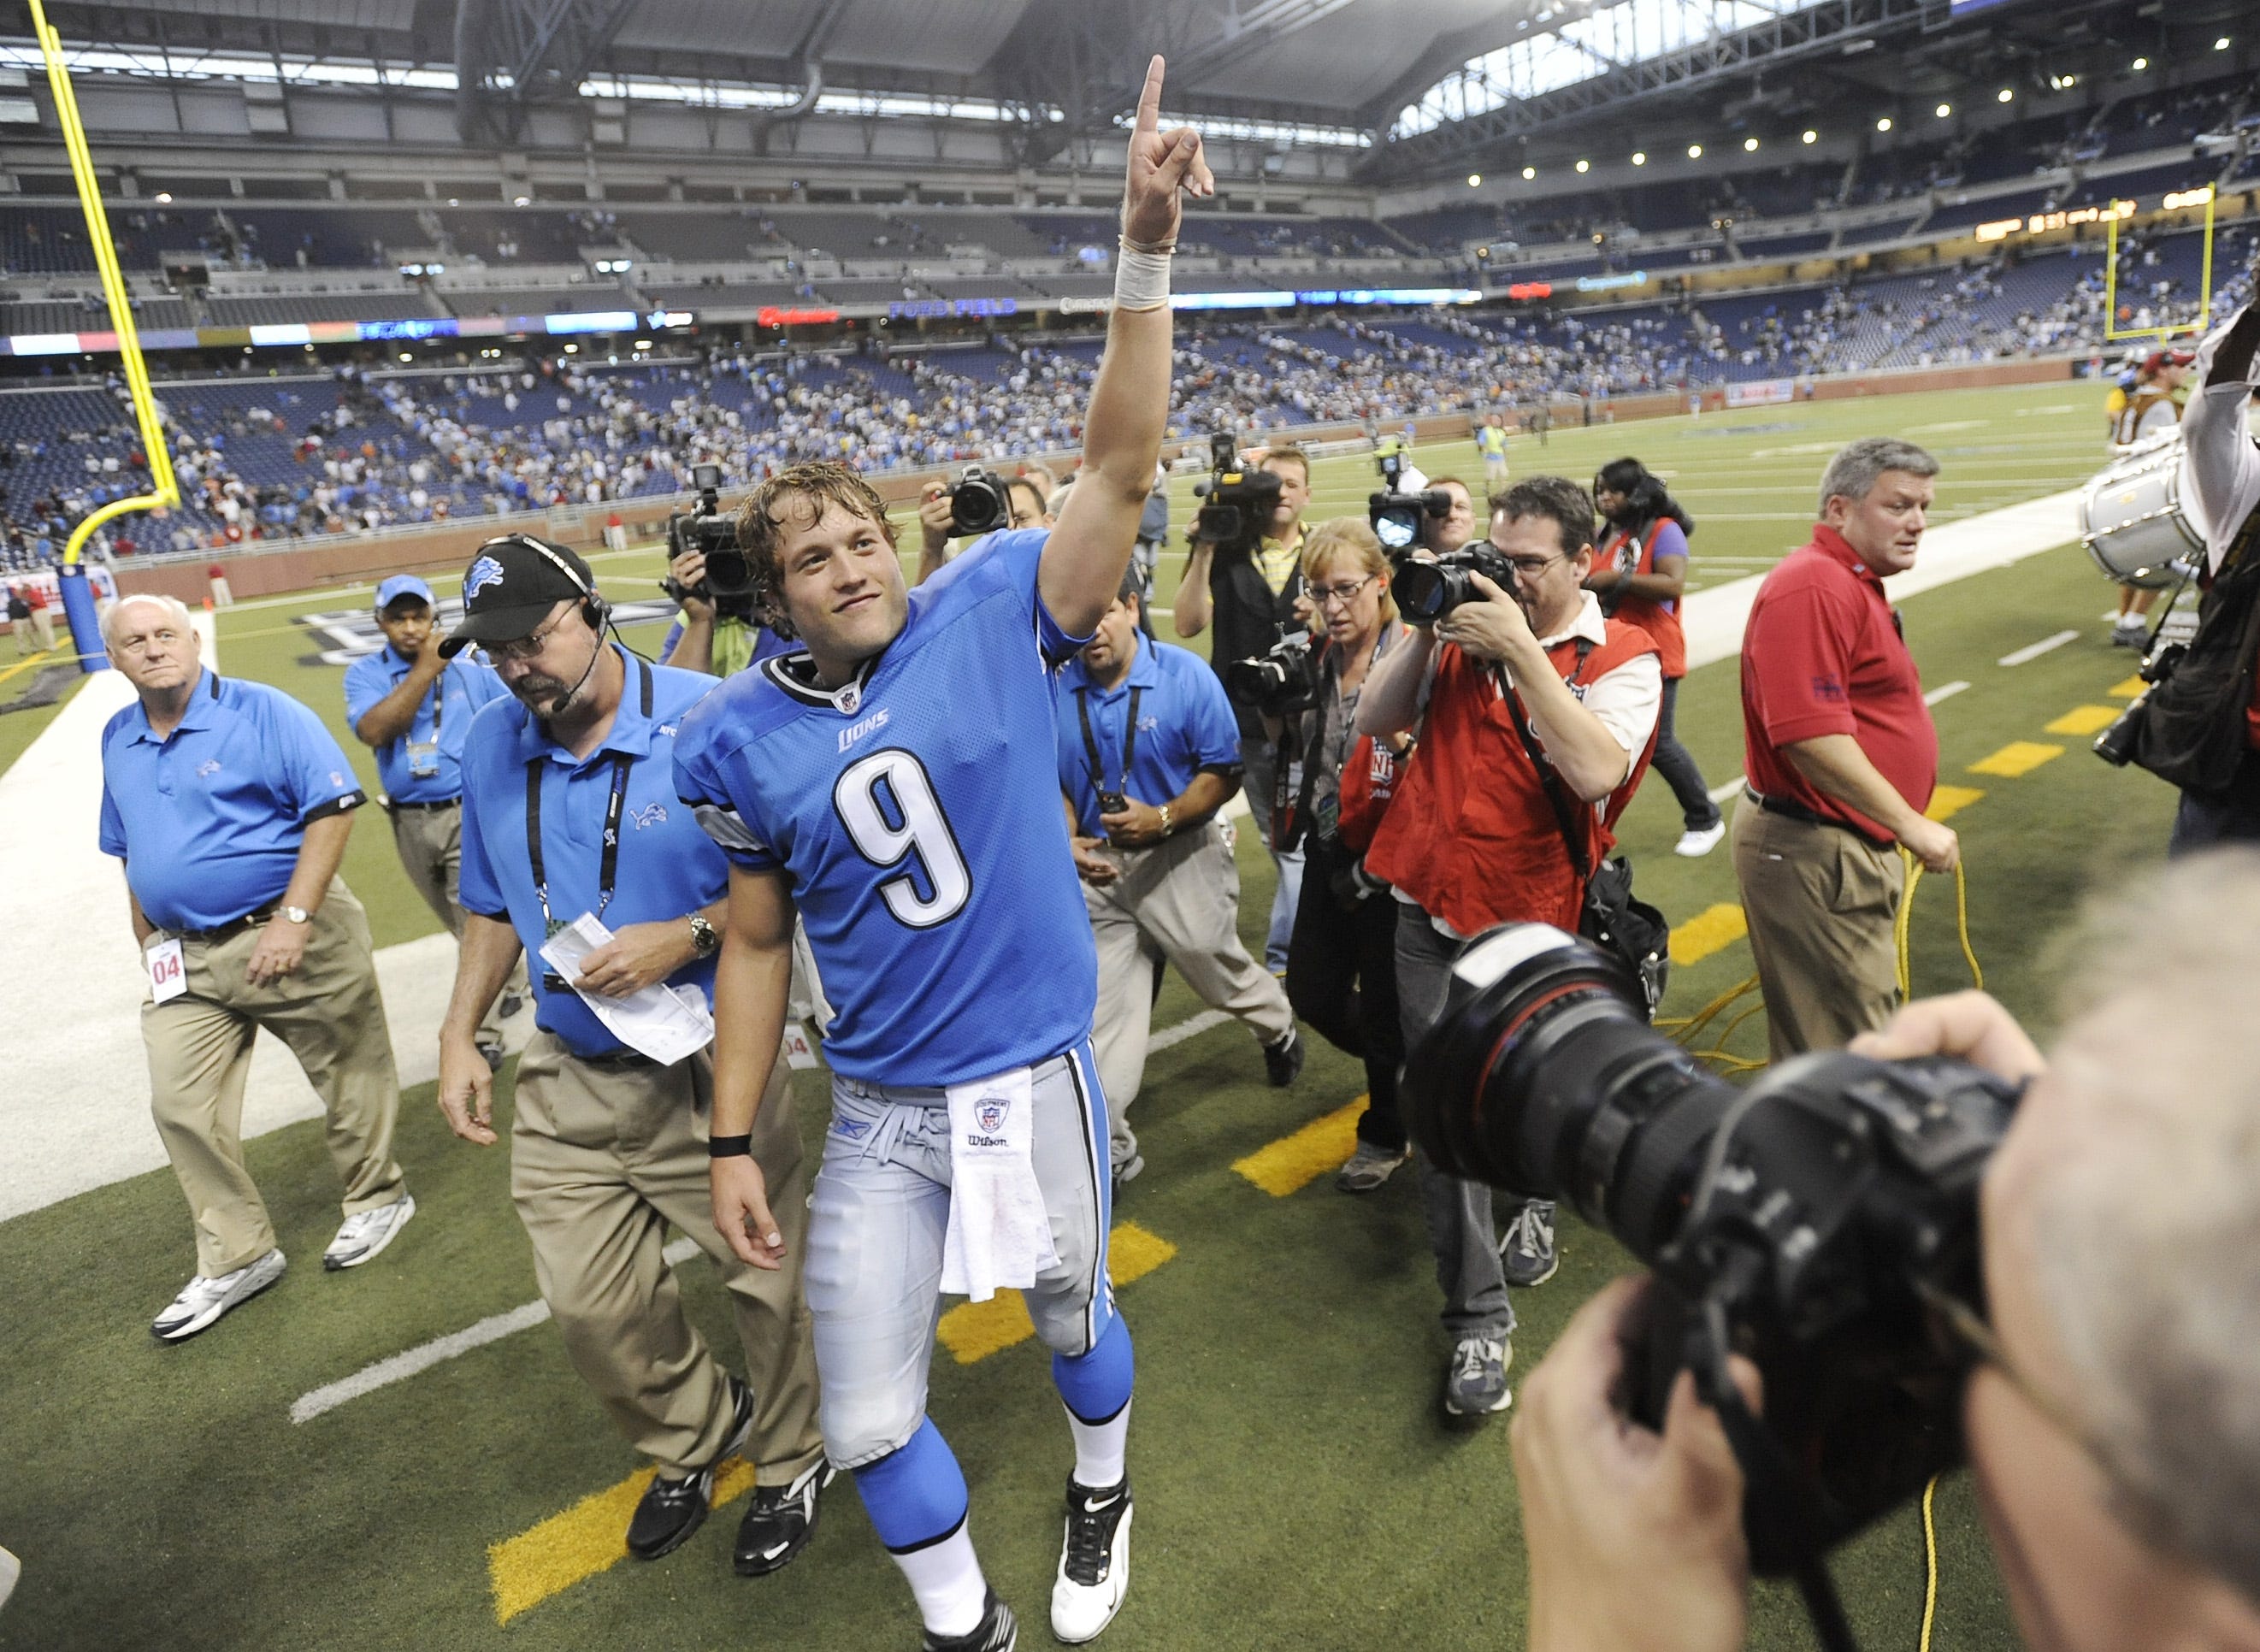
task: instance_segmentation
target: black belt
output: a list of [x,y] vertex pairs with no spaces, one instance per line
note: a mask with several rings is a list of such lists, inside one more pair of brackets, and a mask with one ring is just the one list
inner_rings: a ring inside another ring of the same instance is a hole
[[239,918],[208,929],[176,929],[169,932],[181,940],[211,944],[225,940],[239,934],[261,926],[270,921],[279,910],[279,903],[267,905]]
[[461,800],[460,797],[433,801],[418,801],[388,798],[387,806],[393,810],[411,810],[423,812],[433,812],[461,808]]
[[1896,840],[1877,838],[1848,822],[1823,816],[1806,806],[1792,800],[1761,794],[1745,783],[1744,795],[1763,811],[1801,822],[1841,830],[1880,850],[1888,850],[1897,847]]
[[635,1049],[625,1048],[619,1050],[594,1055],[573,1054],[571,1058],[585,1066],[608,1071],[637,1070],[657,1068],[662,1064]]

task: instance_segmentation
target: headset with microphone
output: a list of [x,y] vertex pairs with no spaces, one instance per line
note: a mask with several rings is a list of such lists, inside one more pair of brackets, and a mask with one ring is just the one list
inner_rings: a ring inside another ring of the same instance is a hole
[[496,545],[514,544],[536,552],[566,576],[581,595],[581,612],[598,640],[587,665],[573,686],[552,700],[548,714],[554,717],[569,706],[585,684],[603,652],[603,640],[607,629],[619,635],[612,623],[612,606],[597,588],[592,578],[583,576],[566,557],[540,540],[529,534],[511,533],[483,543],[478,549],[483,554]]

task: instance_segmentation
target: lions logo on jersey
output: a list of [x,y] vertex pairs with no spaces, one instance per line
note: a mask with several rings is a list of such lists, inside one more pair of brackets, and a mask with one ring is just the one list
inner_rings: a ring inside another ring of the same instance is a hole
[[503,582],[505,570],[496,558],[483,555],[475,561],[468,573],[463,590],[463,599],[467,604],[483,589]]

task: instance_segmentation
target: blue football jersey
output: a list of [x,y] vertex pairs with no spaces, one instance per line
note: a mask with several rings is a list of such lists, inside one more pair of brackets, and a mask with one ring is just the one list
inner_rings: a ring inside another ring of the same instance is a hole
[[786,871],[835,1017],[825,1046],[828,1064],[848,1076],[898,1086],[940,1086],[972,1081],[1062,1054],[1089,1036],[1096,1004],[1093,935],[1069,848],[1055,762],[1056,667],[1079,648],[1041,605],[1036,576],[1046,530],[994,533],[910,593],[906,625],[890,647],[836,691],[814,687],[805,652],[767,661],[727,680],[684,719],[676,744],[676,780],[683,799],[738,866]]

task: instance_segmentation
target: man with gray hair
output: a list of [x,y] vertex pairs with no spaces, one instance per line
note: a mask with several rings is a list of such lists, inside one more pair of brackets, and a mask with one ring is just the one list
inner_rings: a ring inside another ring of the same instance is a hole
[[1769,1020],[1771,1059],[1837,1046],[1884,1024],[1896,1005],[1894,921],[1905,883],[1900,846],[1935,873],[1952,870],[1959,860],[1956,834],[1925,815],[1937,776],[1937,734],[1883,579],[1913,567],[1940,465],[1926,450],[1894,438],[1865,438],[1849,444],[1831,461],[1820,486],[1820,518],[1810,540],[1763,579],[1749,618],[1741,655],[1748,781],[1732,826],[1734,860]]
[[399,1087],[364,911],[336,873],[364,793],[343,752],[313,712],[280,690],[204,669],[188,610],[173,597],[137,593],[112,604],[102,624],[109,662],[133,684],[139,700],[112,716],[101,736],[100,849],[123,861],[132,927],[143,954],[151,993],[141,1012],[155,1123],[188,1203],[195,1234],[198,1271],[151,1326],[160,1341],[184,1341],[280,1279],[286,1265],[275,1227],[243,1160],[241,1118],[255,1033],[263,1027],[290,1048],[325,1105],[327,1147],[344,1186],[343,1223],[322,1259],[333,1271],[368,1262],[391,1242],[416,1210],[391,1149]]
[[[1879,1061],[1954,1056],[2028,1087],[1983,1181],[1978,1220],[1985,1323],[1958,1331],[1977,1358],[1960,1405],[1977,1501],[2023,1644],[2035,1648],[2242,1652],[2260,1644],[2260,1371],[2250,1355],[2260,1309],[2259,1067],[2250,1060],[2250,1027],[2260,1012],[2260,856],[2244,848],[2178,865],[2097,921],[2055,1046],[2045,1057],[1999,1004],[1976,991],[1913,1004],[1853,1048]],[[1512,1443],[1530,1559],[1530,1652],[1637,1648],[1642,1652],[1728,1652],[1745,1644],[1749,1573],[1741,1474],[1716,1415],[1683,1386],[1660,1436],[1616,1411],[1627,1314],[1640,1293],[1626,1279],[1583,1308],[1525,1384]]]

